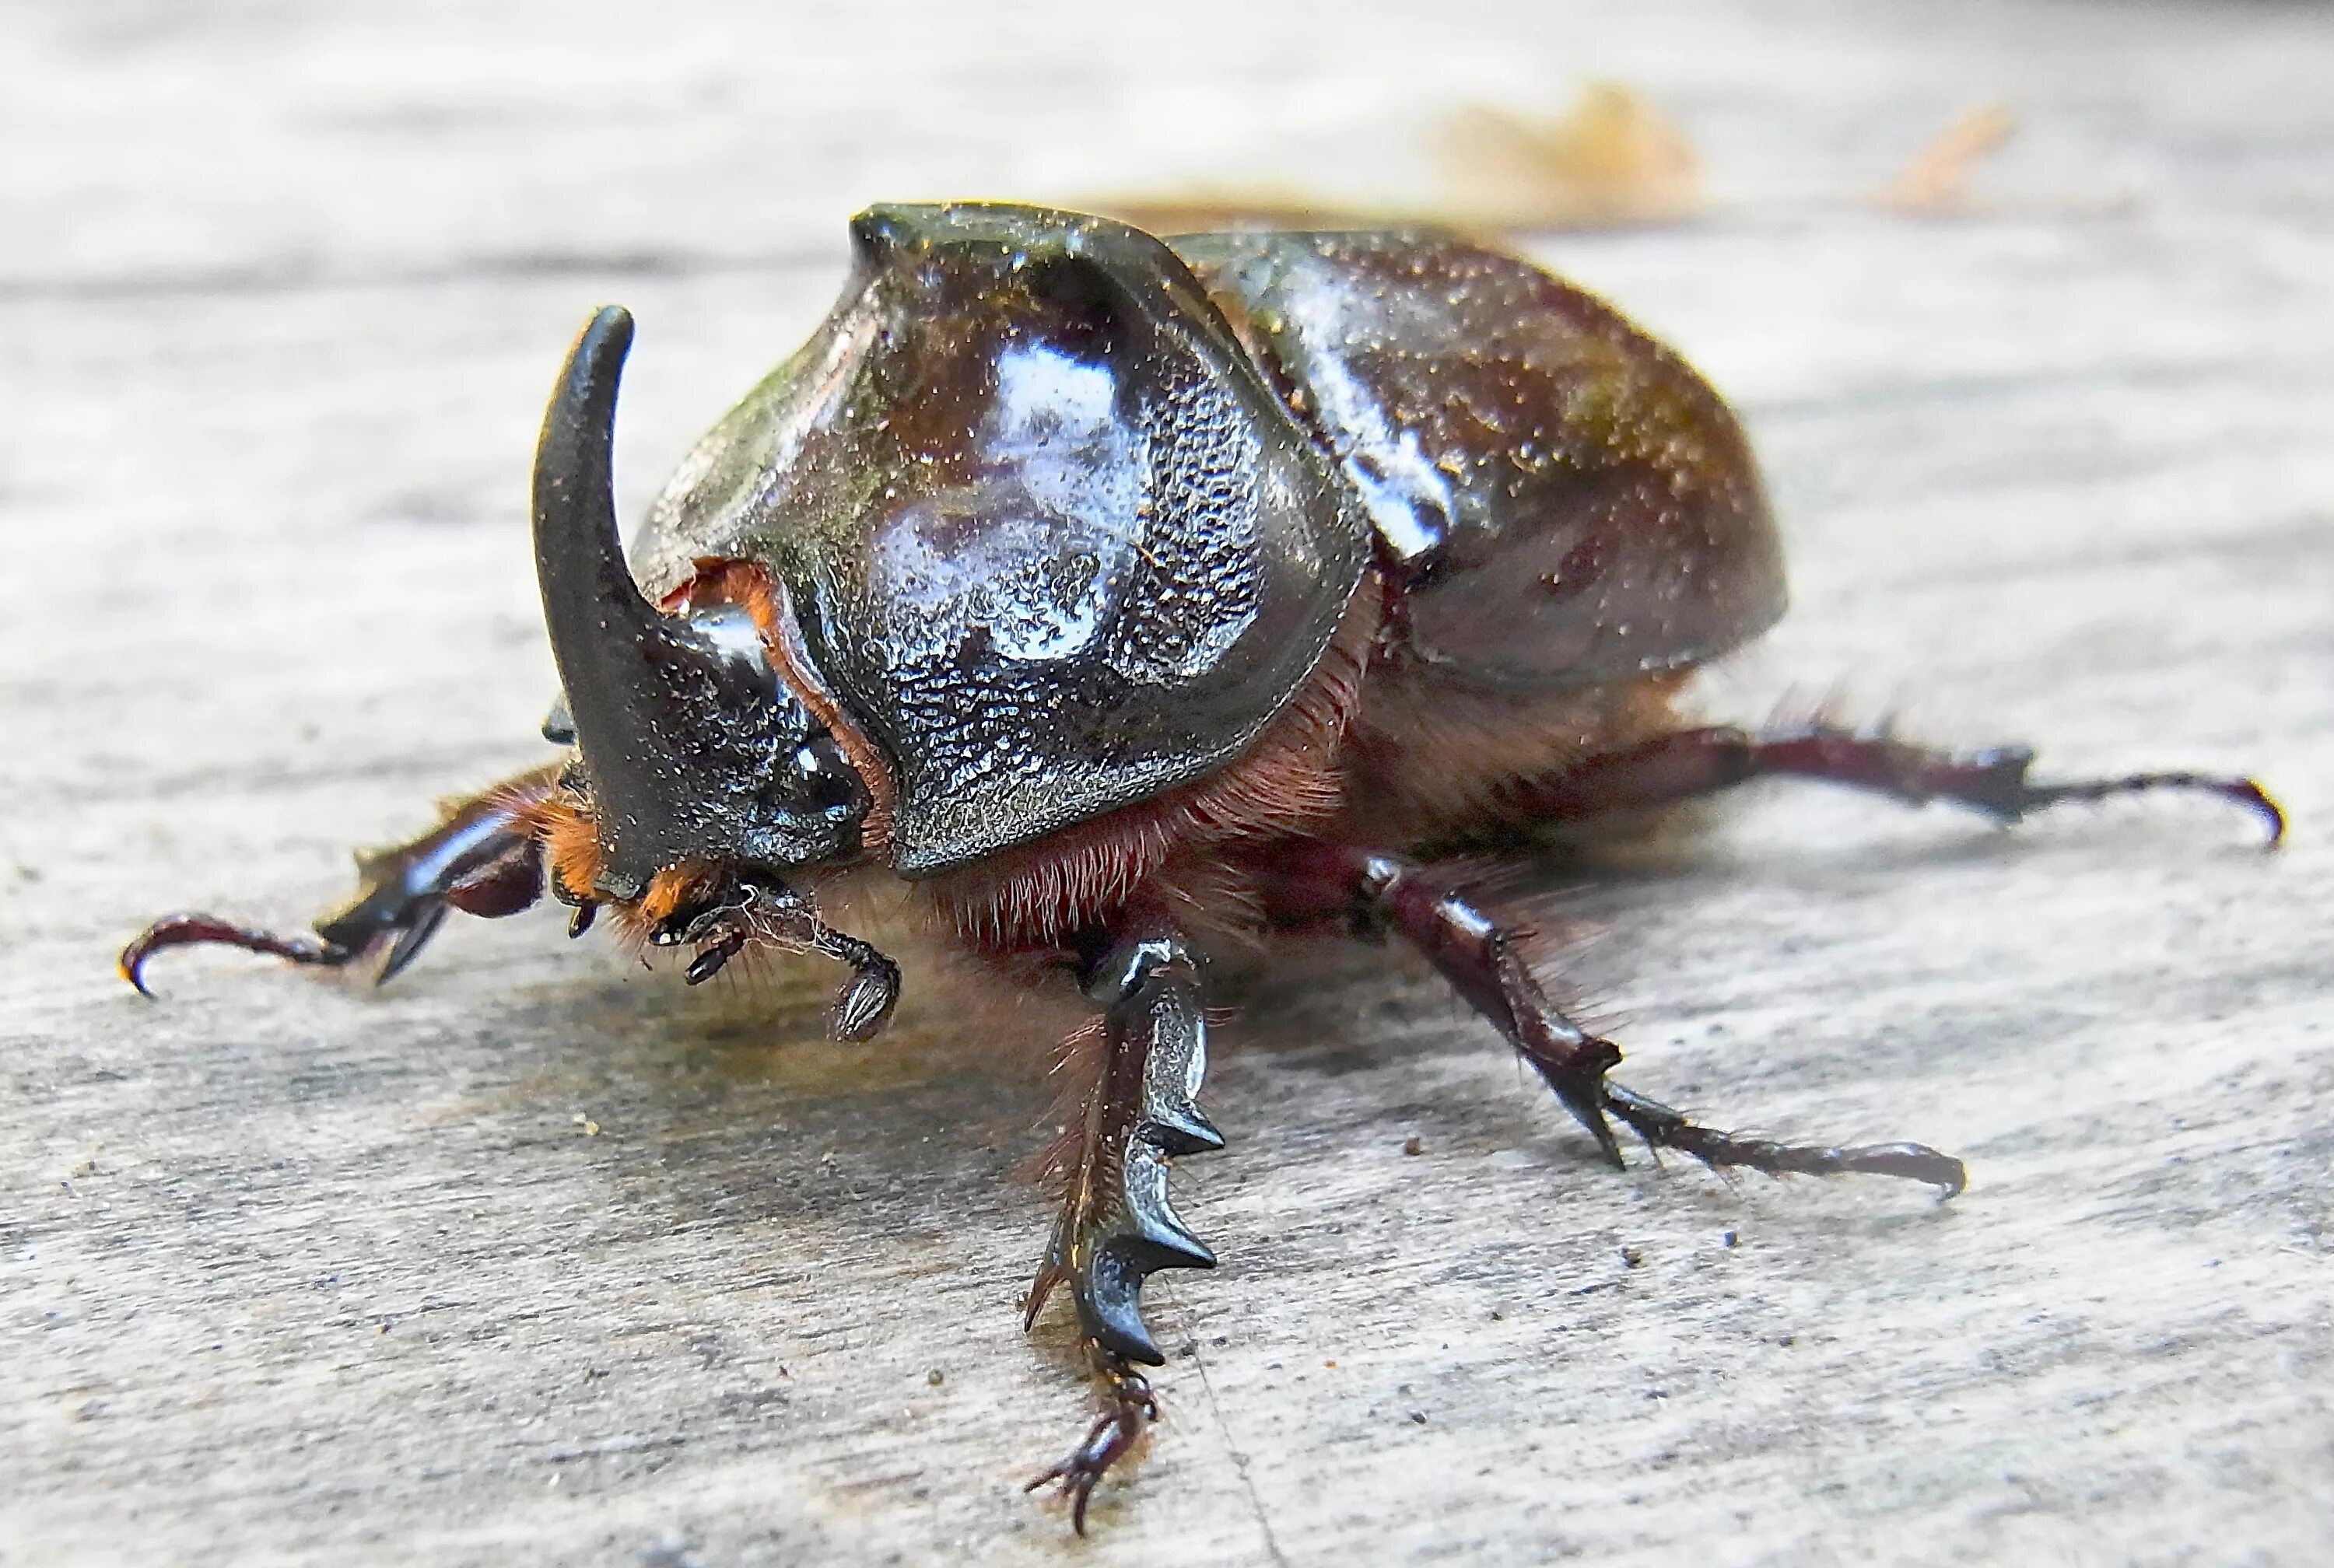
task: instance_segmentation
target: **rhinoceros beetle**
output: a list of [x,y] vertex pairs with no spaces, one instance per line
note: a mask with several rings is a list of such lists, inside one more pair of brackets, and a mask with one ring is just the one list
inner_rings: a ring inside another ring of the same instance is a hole
[[2007,824],[2056,803],[2153,789],[2204,791],[2251,807],[2277,841],[2282,814],[2252,780],[2173,773],[2042,783],[2021,746],[1950,753],[1818,721],[1762,731],[1690,723],[1678,707],[1692,672],[1768,629],[1786,605],[1781,553],[1752,455],[1731,410],[1686,363],[1595,299],[1519,260],[1433,231],[1150,235],[1106,219],[1018,206],[880,207],[853,220],[854,271],[815,334],[703,438],[655,504],[626,563],[611,495],[610,431],[632,321],[612,307],[591,318],[562,370],[540,438],[532,507],[535,563],[563,693],[545,732],[565,755],[464,803],[420,840],[360,859],[361,892],[289,938],[199,914],[159,920],[121,956],[133,985],[159,949],[210,941],[331,967],[377,956],[383,980],[410,964],[450,909],[504,917],[552,890],[581,932],[604,909],[638,941],[687,950],[694,984],[749,947],[819,953],[848,965],[833,1032],[865,1040],[892,1011],[900,973],[876,948],[826,923],[854,878],[904,878],[930,919],[1014,985],[1080,987],[1095,1017],[1072,1042],[1084,1096],[1053,1161],[1064,1197],[1027,1309],[1067,1285],[1105,1406],[1088,1435],[1032,1486],[1060,1482],[1082,1532],[1090,1492],[1157,1413],[1143,1368],[1163,1360],[1138,1310],[1147,1275],[1215,1260],[1168,1202],[1171,1161],[1223,1145],[1197,1101],[1208,1057],[1203,954],[1281,934],[1340,930],[1413,946],[1520,1053],[1615,1165],[1615,1123],[1716,1169],[1904,1177],[1957,1193],[1962,1162],[1920,1143],[1792,1144],[1719,1132],[1608,1079],[1621,1053],[1556,1006],[1519,955],[1517,933],[1432,863],[1442,848],[1527,845],[1545,829],[1705,797],[1755,778],[1787,775],[1964,807]]

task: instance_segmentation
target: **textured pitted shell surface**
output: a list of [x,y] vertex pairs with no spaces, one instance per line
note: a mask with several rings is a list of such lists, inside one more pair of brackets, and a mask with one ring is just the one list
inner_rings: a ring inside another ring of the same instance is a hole
[[840,302],[810,341],[708,433],[656,503],[635,550],[635,574],[652,597],[670,591],[708,558],[754,562],[784,581],[817,671],[890,759],[897,774],[896,870],[929,876],[1149,796],[1218,768],[1246,748],[1298,690],[1322,654],[1370,556],[1369,525],[1359,499],[1268,387],[1181,261],[1153,238],[1111,221],[1018,207],[879,207],[854,221],[858,264]]
[[1722,400],[1691,367],[1596,299],[1523,261],[1432,230],[1191,235],[1168,240],[1206,284],[1361,495],[1387,560],[1404,574],[1403,616],[1407,652],[1461,683],[1514,691],[1580,685],[1700,663],[1749,640],[1777,620],[1787,602],[1781,551],[1747,439]]

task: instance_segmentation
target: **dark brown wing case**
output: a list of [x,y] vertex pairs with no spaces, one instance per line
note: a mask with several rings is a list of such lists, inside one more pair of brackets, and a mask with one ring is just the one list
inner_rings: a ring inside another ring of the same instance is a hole
[[1462,679],[1494,687],[1546,688],[1694,664],[1731,649],[1773,624],[1787,601],[1780,549],[1747,441],[1726,406],[1688,365],[1596,300],[1522,261],[1432,231],[1194,235],[1170,238],[1336,457],[1366,506],[1384,553],[1404,575],[1408,646],[1415,656]]
[[820,673],[891,757],[898,774],[897,871],[927,876],[1129,803],[1216,769],[1245,748],[1295,694],[1321,655],[1370,557],[1369,525],[1356,497],[1265,381],[1185,266],[1158,240],[1111,221],[1025,207],[975,206],[878,207],[854,222],[859,263],[840,303],[811,342],[714,428],[656,504],[637,552],[637,577],[653,597],[679,585],[707,557],[756,561],[785,581]]

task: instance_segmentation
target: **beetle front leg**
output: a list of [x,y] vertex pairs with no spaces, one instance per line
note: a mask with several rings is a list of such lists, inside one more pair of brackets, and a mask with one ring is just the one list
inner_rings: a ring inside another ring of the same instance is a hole
[[545,885],[541,847],[528,818],[557,789],[560,765],[555,765],[515,777],[454,808],[436,829],[405,844],[357,855],[360,889],[347,902],[317,919],[313,935],[282,936],[206,914],[184,913],[159,919],[125,947],[119,958],[121,975],[142,994],[149,996],[143,967],[157,952],[175,947],[214,943],[278,957],[298,964],[341,968],[388,944],[376,983],[385,983],[413,961],[452,909],[491,919],[514,914],[535,903]]
[[1798,777],[1886,794],[1909,805],[1947,801],[2011,825],[2049,806],[2129,794],[2167,792],[2204,793],[2244,807],[2262,817],[2272,849],[2281,841],[2286,822],[2282,810],[2257,782],[2247,777],[2181,772],[2150,772],[2098,779],[2038,782],[2030,776],[2035,753],[2025,746],[2008,745],[1960,753],[1901,742],[1885,728],[1854,730],[1819,722],[1754,732],[1727,726],[1673,732],[1631,749],[1589,759],[1558,774],[1519,787],[1519,803],[1532,814],[1562,822],[1615,810],[1664,805],[1714,794],[1759,777]]
[[695,949],[684,978],[691,986],[710,980],[736,956],[759,941],[815,954],[850,965],[854,975],[836,994],[829,1017],[830,1034],[838,1041],[862,1043],[874,1038],[889,1017],[900,994],[901,974],[897,965],[875,946],[825,925],[811,901],[782,882],[747,875],[728,876],[652,927],[647,936],[651,947],[686,947]]
[[1043,1265],[1029,1294],[1027,1319],[1032,1323],[1056,1284],[1068,1284],[1087,1346],[1103,1380],[1105,1409],[1077,1449],[1029,1484],[1058,1483],[1072,1501],[1074,1526],[1082,1534],[1090,1493],[1104,1473],[1133,1446],[1157,1413],[1156,1400],[1136,1364],[1159,1365],[1165,1360],[1142,1319],[1139,1296],[1145,1277],[1162,1268],[1214,1266],[1214,1255],[1184,1225],[1169,1204],[1167,1186],[1172,1157],[1222,1148],[1223,1140],[1195,1103],[1207,1065],[1206,1026],[1196,966],[1179,933],[1158,926],[1124,935],[1085,967],[1085,992],[1104,1014],[1100,1072],[1085,1099],[1083,1128],[1066,1172],[1067,1184]]
[[1550,1001],[1517,951],[1514,935],[1432,872],[1394,857],[1320,842],[1291,844],[1268,866],[1265,882],[1269,910],[1283,924],[1301,927],[1343,917],[1363,937],[1396,931],[1428,958],[1470,1005],[1494,1023],[1596,1140],[1606,1158],[1618,1169],[1624,1162],[1607,1116],[1622,1121],[1655,1150],[1672,1149],[1715,1168],[1741,1167],[1772,1174],[1873,1174],[1924,1180],[1950,1197],[1963,1190],[1967,1178],[1962,1161],[1924,1145],[1905,1142],[1859,1146],[1796,1145],[1738,1136],[1701,1126],[1667,1106],[1607,1081],[1606,1074],[1622,1058],[1617,1046],[1582,1029]]

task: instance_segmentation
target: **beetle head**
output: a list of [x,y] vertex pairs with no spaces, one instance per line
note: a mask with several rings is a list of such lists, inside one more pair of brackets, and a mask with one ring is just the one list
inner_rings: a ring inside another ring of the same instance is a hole
[[644,600],[627,568],[619,541],[611,476],[612,428],[621,370],[633,333],[630,313],[611,306],[594,315],[572,349],[543,426],[534,480],[534,543],[546,623],[601,844],[595,893],[620,900],[639,897],[656,872],[689,861],[718,860],[781,870],[840,860],[855,851],[868,798],[863,781],[772,665],[758,626],[742,606],[717,602],[667,615]]

